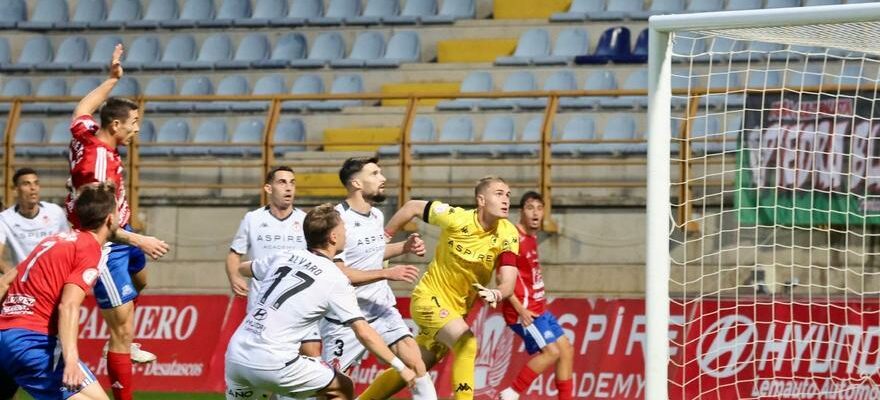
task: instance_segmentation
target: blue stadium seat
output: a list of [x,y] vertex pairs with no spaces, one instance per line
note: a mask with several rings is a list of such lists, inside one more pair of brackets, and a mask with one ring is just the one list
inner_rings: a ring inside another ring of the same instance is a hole
[[173,154],[178,144],[189,142],[190,130],[189,124],[185,119],[179,118],[174,118],[166,121],[159,129],[153,141],[142,140],[142,144],[153,143],[162,145],[156,146],[144,146],[140,148],[140,154],[147,156],[168,156]]
[[306,55],[307,49],[307,42],[305,37],[301,33],[289,32],[278,39],[272,52],[268,59],[254,62],[253,65],[256,68],[285,68],[289,66],[293,60],[303,59]]
[[202,69],[211,69],[219,62],[231,60],[232,54],[232,43],[230,37],[224,33],[216,33],[204,39],[198,55],[195,61],[187,61],[179,63],[179,68],[187,70]]
[[114,0],[109,12],[106,20],[89,23],[89,28],[96,29],[118,29],[122,27],[129,21],[139,20],[141,16],[141,5],[140,0]]
[[797,90],[808,87],[821,86],[823,79],[823,72],[821,64],[808,64],[804,70],[791,70],[785,71],[785,78],[786,86]]
[[274,151],[277,156],[281,156],[285,153],[290,152],[298,152],[307,150],[305,146],[295,144],[304,142],[306,137],[306,132],[304,124],[300,119],[292,118],[284,118],[279,121],[275,128],[274,137]]
[[[37,87],[37,91],[33,95],[41,97],[54,97],[65,96],[67,93],[67,85],[64,78],[56,77],[43,80]],[[27,112],[36,112],[43,113],[48,112],[53,103],[22,103],[22,111]]]
[[0,29],[12,29],[20,22],[27,20],[27,9],[24,0],[8,0],[1,3],[0,6]]
[[836,5],[841,4],[844,2],[841,0],[804,0],[803,6],[807,7],[808,6],[815,6]]
[[735,1],[728,1],[725,10],[742,10],[759,9],[763,7],[763,0],[737,0]]
[[512,144],[515,140],[515,125],[513,119],[510,115],[494,115],[487,122],[482,133],[482,142],[505,142],[502,143],[475,144],[467,147],[466,154],[481,154],[496,157],[506,154],[511,153],[513,148]]
[[[561,133],[560,140],[567,140],[571,141],[578,140],[596,140],[595,120],[590,116],[575,116],[566,123]],[[590,148],[596,146],[596,143],[557,143],[551,145],[551,151],[553,155],[563,155],[580,156],[589,153]]]
[[[617,85],[615,76],[613,72],[609,70],[599,70],[591,73],[585,81],[583,89],[588,91],[607,90],[612,90],[617,89]],[[607,101],[611,97],[599,96],[586,96],[582,97],[571,97],[561,98],[559,103],[562,108],[596,108],[600,105],[602,101]]]
[[[435,127],[432,119],[424,116],[416,116],[412,123],[410,134],[410,141],[412,143],[412,152],[419,155],[425,149],[433,145],[419,144],[426,142],[433,142],[435,134]],[[399,155],[401,145],[394,145],[389,145],[381,146],[378,151],[380,156],[392,156]]]
[[715,154],[723,152],[732,152],[737,150],[737,142],[739,135],[742,130],[742,120],[743,112],[738,112],[719,114],[707,116],[703,115],[698,116],[692,121],[690,138],[691,142],[691,150],[697,154]]
[[630,47],[630,32],[628,28],[624,27],[613,27],[604,31],[599,40],[596,48],[593,54],[576,56],[574,60],[575,64],[605,64],[615,58],[624,57],[631,54]]
[[139,70],[158,61],[160,56],[160,43],[158,38],[153,35],[138,36],[132,43],[131,46],[127,49],[123,63],[124,68],[128,70]]
[[222,28],[232,26],[235,21],[243,21],[249,18],[251,14],[250,0],[223,0],[223,1],[214,19],[204,20],[198,22],[198,27],[215,28]]
[[63,29],[76,30],[85,29],[93,23],[103,21],[106,17],[106,5],[104,0],[78,0],[73,15],[68,22],[58,22],[54,24],[54,29]]
[[109,95],[113,96],[132,97],[137,96],[140,92],[140,88],[139,84],[137,80],[129,76],[123,76],[117,83]]
[[216,146],[212,146],[213,144],[229,142],[228,129],[225,119],[208,118],[203,120],[193,136],[191,143],[199,145],[187,146],[179,146],[173,149],[173,154],[179,156],[205,156],[211,154],[222,154],[224,150],[231,149],[228,147]]
[[637,14],[643,11],[644,0],[607,0],[605,11],[592,13],[587,15],[587,20],[599,21],[622,20],[628,17],[632,14]]
[[589,37],[587,31],[582,28],[569,28],[560,32],[557,38],[552,51],[550,55],[533,57],[532,62],[536,65],[565,65],[571,62],[575,57],[589,52]]
[[527,31],[521,35],[518,41],[517,46],[512,56],[504,56],[496,59],[495,64],[503,66],[520,66],[529,65],[532,61],[532,57],[544,57],[549,55],[550,49],[550,37],[548,32],[542,28],[535,28]]
[[[646,95],[628,95],[608,98],[599,100],[602,108],[647,108],[648,101]],[[639,69],[628,76],[621,89],[626,90],[648,90],[648,77],[646,69]]]
[[[155,128],[152,121],[148,119],[140,122],[140,130],[138,134],[136,139],[139,144],[150,143],[156,143],[156,135]],[[140,154],[144,154],[143,146],[138,153]],[[121,149],[127,150],[127,146]]]
[[[29,120],[25,119],[20,121],[15,133],[15,137],[14,142],[16,146],[20,145],[39,144],[44,143],[46,138],[46,132],[44,123],[40,120]],[[39,148],[22,146],[15,149],[16,155],[35,156],[40,154]]]
[[436,144],[424,146],[425,147],[414,148],[415,153],[421,155],[453,155],[460,154],[467,151],[466,149],[474,147],[473,144],[442,144],[445,142],[474,142],[473,122],[471,116],[456,116],[446,120],[437,139]]
[[367,61],[377,59],[383,56],[385,52],[385,40],[382,33],[375,31],[366,31],[359,33],[352,47],[351,52],[347,58],[331,61],[330,66],[340,68],[361,68],[365,66]]
[[413,31],[398,31],[389,39],[384,56],[380,58],[366,61],[366,67],[391,68],[398,67],[401,63],[419,62],[421,50],[419,35]]
[[8,39],[5,37],[0,37],[0,70],[3,70],[3,68],[11,63],[12,57],[11,51]]
[[[626,141],[636,139],[636,123],[633,117],[627,114],[617,114],[610,117],[603,128],[601,139],[605,141]],[[623,143],[600,143],[591,145],[584,149],[580,149],[585,153],[594,154],[603,154],[620,155],[639,152],[642,146],[635,143]]]
[[[711,89],[728,89],[728,91],[734,91],[743,88],[742,76],[746,75],[744,71],[724,71],[710,74],[708,81],[708,87]],[[700,99],[700,106],[707,106],[715,108],[720,107],[733,110],[744,105],[744,95],[741,93],[719,93],[717,94],[711,94],[704,96]]]
[[630,19],[645,20],[654,15],[671,14],[682,13],[685,9],[685,0],[652,0],[651,5],[647,11],[639,12],[633,12],[629,14]]
[[[216,88],[216,95],[244,95],[250,92],[248,83],[246,78],[240,75],[229,75],[222,79],[218,84]],[[234,102],[228,101],[216,101],[212,102],[198,102],[194,104],[194,110],[199,111],[211,111],[222,112],[229,111]]]
[[591,15],[603,12],[605,9],[605,0],[573,0],[567,12],[557,13],[551,15],[550,20],[552,22],[581,22],[586,20],[588,15]]
[[648,53],[648,46],[649,30],[646,28],[641,31],[632,50],[629,54],[617,54],[613,55],[612,59],[613,63],[622,64],[640,63],[639,64],[647,63]]
[[[702,83],[697,76],[689,76],[689,72],[685,70],[673,70],[671,78],[671,89],[690,90],[694,88],[701,87]],[[670,100],[671,107],[675,109],[685,108],[688,104],[688,99],[687,95],[673,95]]]
[[233,59],[228,61],[220,61],[215,64],[215,68],[220,69],[249,69],[254,63],[267,60],[270,52],[270,46],[269,41],[264,33],[252,33],[245,36],[240,42]]
[[[161,75],[149,81],[144,89],[144,96],[172,96],[176,94],[176,82],[174,77],[167,75]],[[160,106],[168,102],[147,102],[145,105],[147,111],[151,111],[160,110]]]
[[[363,84],[362,77],[357,74],[350,74],[348,75],[340,75],[335,78],[331,86],[330,94],[354,94],[363,92]],[[344,107],[359,106],[363,102],[359,100],[324,100],[326,101],[311,102],[307,105],[307,109],[314,111],[341,111]]]
[[68,11],[68,3],[64,0],[37,0],[32,10],[31,16],[29,20],[20,22],[16,25],[19,29],[30,30],[48,30],[53,28],[56,23],[65,23],[69,20]]
[[[502,88],[502,92],[513,92],[532,91],[537,90],[537,85],[533,74],[529,71],[520,71],[512,73],[508,76]],[[480,100],[476,105],[481,109],[493,110],[506,109],[514,109],[518,98],[499,98],[495,99]]]
[[12,78],[10,79],[5,79],[2,91],[0,91],[0,96],[7,97],[30,96],[32,92],[32,87],[30,79],[22,78]]
[[72,135],[70,131],[70,121],[66,120],[62,120],[54,124],[52,129],[49,134],[47,143],[53,146],[40,149],[40,153],[49,156],[67,156],[69,153],[69,145],[72,138]]
[[363,11],[362,15],[346,18],[344,23],[354,25],[376,25],[384,21],[386,18],[396,16],[400,11],[400,4],[398,0],[367,0],[366,5]]
[[[254,85],[252,95],[267,95],[282,94],[287,91],[285,80],[283,75],[279,74],[270,74],[259,78]],[[251,101],[247,102],[236,102],[232,104],[232,111],[250,112],[263,111],[267,110],[269,106],[269,102],[265,101]]]
[[[493,83],[491,73],[484,71],[473,71],[466,76],[460,87],[460,93],[489,92],[493,90]],[[437,105],[437,110],[469,110],[475,106],[482,99],[470,98],[465,99],[460,99],[440,101]]]
[[386,24],[393,25],[399,25],[416,24],[420,22],[423,18],[432,16],[437,14],[437,0],[406,0],[403,9],[399,15],[384,17],[382,21]]
[[782,86],[781,74],[780,71],[774,70],[763,70],[757,69],[755,70],[749,70],[746,84],[748,88],[752,89],[775,88]]
[[10,71],[26,72],[33,69],[37,66],[50,62],[52,58],[53,50],[50,42],[48,36],[35,36],[26,41],[19,55],[17,62],[13,64],[7,64],[3,66],[3,70]]
[[[299,95],[316,94],[320,94],[324,92],[324,86],[323,81],[320,76],[311,74],[301,74],[292,85],[290,94]],[[310,100],[290,100],[282,102],[282,111],[304,111],[312,101]]]
[[704,38],[700,37],[696,34],[688,32],[684,32],[676,35],[673,39],[672,51],[673,55],[672,62],[707,62],[711,61],[707,48],[706,42]]
[[323,0],[293,0],[290,6],[288,14],[283,18],[274,19],[269,21],[270,26],[274,26],[293,27],[305,25],[309,21],[315,18],[319,18],[323,16]]
[[175,70],[183,63],[193,62],[196,54],[196,43],[194,37],[189,34],[180,34],[173,37],[167,42],[160,60],[151,64],[147,64],[143,66],[145,70]]
[[114,35],[106,35],[98,38],[87,61],[71,63],[71,69],[75,71],[101,71],[107,69],[114,50],[117,44],[123,43],[122,39],[118,36]]
[[708,46],[708,49],[712,62],[724,62],[730,60],[736,62],[741,62],[748,61],[749,55],[745,50],[746,42],[724,37],[715,37]]
[[[563,70],[552,73],[544,82],[543,91],[565,91],[577,89],[577,83],[573,72],[568,70]],[[519,98],[515,100],[516,106],[522,109],[544,109],[547,105],[549,101],[545,98]]]
[[284,18],[288,13],[288,1],[284,0],[257,0],[250,18],[244,18],[238,19],[233,22],[233,26],[244,27],[262,27],[269,26],[270,22],[276,19]]
[[[231,142],[238,145],[227,149],[222,152],[229,155],[254,156],[258,156],[262,154],[262,142],[265,129],[265,123],[260,119],[251,118],[239,122],[232,134]],[[222,151],[219,148],[214,151]]]
[[845,63],[840,73],[836,77],[837,83],[844,86],[853,85],[851,86],[860,85],[866,87],[872,87],[873,85],[874,79],[866,76],[863,72],[863,67],[860,61],[852,61],[854,62]]
[[776,8],[798,7],[801,6],[801,0],[766,0],[765,8],[769,9]]
[[750,60],[761,61],[759,60],[782,61],[786,61],[789,55],[782,44],[778,43],[773,43],[758,41],[753,41],[749,43],[747,50],[749,53]]
[[163,21],[160,22],[160,26],[164,28],[190,28],[195,27],[200,22],[213,19],[214,13],[214,4],[213,0],[185,0],[178,19]]
[[711,12],[722,11],[724,8],[724,0],[701,0],[697,1],[691,0],[686,9],[687,12]]
[[77,97],[83,97],[101,84],[101,79],[96,77],[83,77],[76,80],[71,86],[69,95]]
[[339,32],[323,32],[317,36],[310,48],[309,54],[306,59],[302,59],[292,60],[290,65],[295,68],[320,68],[335,60],[340,59],[344,56],[345,48],[345,43]]
[[346,19],[357,16],[361,13],[360,4],[360,0],[330,0],[323,16],[321,17],[310,18],[308,21],[309,24],[318,26],[341,25]]
[[172,21],[177,20],[179,16],[179,12],[177,0],[150,0],[145,13],[142,19],[126,22],[126,27],[145,29],[149,28],[153,29],[158,28],[163,21]]
[[35,69],[39,71],[65,71],[71,69],[74,64],[85,62],[89,54],[88,45],[86,39],[80,36],[69,36],[61,42],[52,62],[43,64],[36,65]]
[[[209,78],[202,76],[196,76],[186,80],[181,87],[179,94],[185,96],[194,96],[209,95],[213,94],[213,86]],[[182,101],[177,102],[158,102],[157,106],[157,110],[161,112],[184,112],[193,110],[196,102]]]
[[445,24],[452,23],[460,19],[475,19],[476,7],[475,0],[444,0],[437,15],[422,17],[422,23],[427,24]]
[[[520,141],[523,142],[540,142],[542,137],[543,117],[538,116],[531,119],[525,125],[521,134]],[[511,149],[512,153],[520,155],[527,155],[534,156],[539,154],[540,150],[540,143],[523,143],[513,145]],[[551,127],[551,138],[558,138],[558,133],[555,125]]]

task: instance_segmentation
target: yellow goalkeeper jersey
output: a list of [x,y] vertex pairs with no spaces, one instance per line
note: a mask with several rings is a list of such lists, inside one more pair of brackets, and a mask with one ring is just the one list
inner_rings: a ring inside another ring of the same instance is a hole
[[414,289],[414,296],[438,296],[457,313],[464,315],[469,310],[476,296],[472,283],[487,285],[491,279],[499,255],[506,251],[517,255],[519,248],[519,235],[515,225],[506,219],[500,219],[494,229],[489,231],[484,230],[478,221],[476,210],[453,207],[438,201],[431,201],[426,207],[423,217],[425,221],[442,229],[433,260],[429,263],[427,271]]

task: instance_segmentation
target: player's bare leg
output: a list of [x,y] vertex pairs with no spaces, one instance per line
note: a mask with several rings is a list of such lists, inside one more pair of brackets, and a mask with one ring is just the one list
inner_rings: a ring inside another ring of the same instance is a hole
[[109,400],[108,396],[98,382],[94,382],[79,391],[79,392],[68,398],[70,400]]
[[312,357],[317,359],[321,359],[322,347],[322,342],[318,341],[307,341],[301,343],[301,346],[299,352],[302,355]]
[[133,341],[134,323],[134,306],[132,301],[120,306],[101,310],[103,316],[108,325],[110,332],[109,346],[107,356],[108,373],[115,400],[129,400],[133,399],[132,378],[131,345]]
[[422,352],[415,340],[411,337],[406,337],[393,344],[390,348],[403,362],[415,372],[417,377],[415,385],[413,389],[413,398],[417,400],[437,400],[436,389],[430,375],[427,374],[427,369],[425,363],[422,358]]
[[132,280],[133,285],[138,293],[142,292],[147,286],[147,270],[144,268],[134,274],[130,275]]
[[354,385],[350,378],[344,374],[338,373],[328,387],[322,390],[317,393],[318,397],[325,396],[329,400],[333,400],[337,399],[342,400],[349,400],[354,399]]

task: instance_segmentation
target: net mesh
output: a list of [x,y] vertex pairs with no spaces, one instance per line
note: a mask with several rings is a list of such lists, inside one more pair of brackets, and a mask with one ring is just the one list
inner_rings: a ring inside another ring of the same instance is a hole
[[813,398],[880,399],[880,258],[880,109],[874,106],[880,70],[880,22],[771,28],[681,32],[673,34],[672,101],[672,195],[674,227],[671,233],[669,392],[672,399],[717,398]]

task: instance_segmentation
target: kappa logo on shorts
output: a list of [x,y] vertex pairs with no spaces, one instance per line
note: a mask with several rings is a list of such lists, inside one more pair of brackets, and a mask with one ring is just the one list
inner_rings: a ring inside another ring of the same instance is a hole
[[543,333],[543,337],[546,339],[553,339],[555,336],[553,332],[551,331],[546,331]]
[[123,286],[122,291],[122,296],[126,296],[131,294],[135,292],[134,291],[133,289],[129,284],[128,286],[127,284]]

